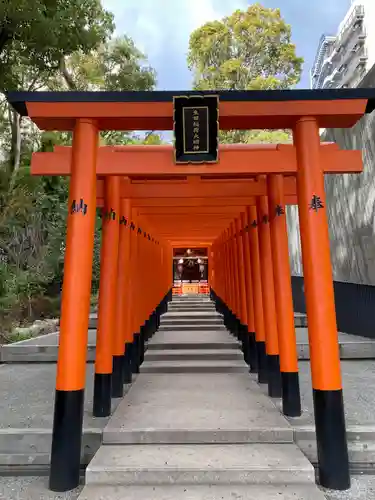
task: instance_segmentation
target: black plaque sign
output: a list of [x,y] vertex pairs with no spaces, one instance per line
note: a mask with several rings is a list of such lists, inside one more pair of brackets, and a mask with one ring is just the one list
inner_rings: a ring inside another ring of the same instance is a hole
[[175,146],[175,161],[177,164],[186,163],[212,163],[218,161],[218,134],[219,130],[218,121],[219,116],[218,105],[218,96],[210,95],[205,96],[182,96],[174,98],[174,124]]

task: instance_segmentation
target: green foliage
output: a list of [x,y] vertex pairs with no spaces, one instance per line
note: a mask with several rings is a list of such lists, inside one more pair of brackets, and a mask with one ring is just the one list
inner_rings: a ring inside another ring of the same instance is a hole
[[[282,18],[279,9],[266,8],[257,3],[252,5],[245,11],[238,10],[220,21],[209,22],[193,32],[190,37],[188,57],[188,64],[194,75],[194,88],[201,90],[262,90],[287,89],[298,83],[301,75],[303,59],[297,56],[295,46],[291,41],[291,28]],[[282,143],[291,141],[291,135],[285,131],[244,131],[235,130],[221,133],[221,142],[232,143],[238,142],[247,143]]]
[[2,193],[2,209],[0,213],[0,300],[2,304],[2,313],[6,316],[12,308],[12,304],[19,304],[30,303],[35,296],[41,294],[51,286],[58,284],[62,276],[63,255],[61,249],[64,240],[67,197],[67,179],[61,178],[38,178],[29,176],[29,166],[20,168],[14,181],[14,187]]
[[[64,67],[62,73],[57,73],[49,82],[49,88],[54,89],[86,90],[97,91],[103,90],[114,91],[153,90],[156,84],[156,75],[154,70],[150,67],[144,54],[138,50],[131,38],[127,36],[121,36],[101,45],[95,50],[87,54],[81,51],[73,54],[64,61]],[[133,136],[129,132],[117,131],[106,131],[101,133],[101,145],[126,145],[134,142]]]
[[209,22],[191,33],[188,56],[188,64],[194,75],[194,87],[201,90],[214,89],[247,90],[282,89],[290,88],[300,80],[303,59],[296,56],[295,46],[291,41],[291,28],[282,18],[279,9],[270,9],[254,3],[245,11],[237,10],[231,15],[219,21]]
[[272,130],[253,130],[249,131],[237,130],[233,130],[229,131],[220,131],[220,141],[223,143],[234,143],[257,144],[275,144],[292,143],[292,137],[290,131],[280,130],[270,131]]
[[17,88],[18,81],[16,68],[20,61],[28,61],[28,66],[44,71],[48,69],[58,69],[62,57],[78,51],[89,52],[107,39],[114,30],[113,15],[103,9],[100,0],[3,0],[0,5],[0,90]]
[[[30,162],[33,151],[52,151],[56,145],[72,145],[72,134],[64,132],[41,132],[31,127],[22,131],[20,161],[17,169],[9,160],[0,165],[0,331],[9,330],[15,325],[40,317],[58,313],[60,293],[63,277],[68,193],[69,179],[57,176],[45,177],[30,177]],[[20,60],[17,68],[18,82],[28,81],[32,70],[37,77],[35,81],[49,89],[60,90],[75,88],[82,90],[148,90],[155,87],[155,71],[148,66],[145,56],[137,49],[131,39],[124,36],[99,46],[88,54],[80,51],[64,59],[64,65],[58,70],[44,72]],[[101,133],[100,144],[160,144],[163,139],[152,131],[144,137],[125,132],[110,131]],[[100,263],[101,219],[97,216],[94,245],[92,288],[93,295],[97,294],[99,283]],[[3,151],[7,151],[12,140],[11,125],[8,121],[7,105],[3,100],[0,104],[0,126],[1,138],[4,146]],[[53,303],[47,302],[47,297],[56,298]]]
[[74,53],[69,57],[65,59],[65,70],[62,74],[57,74],[55,81],[51,80],[50,86],[57,86],[58,90],[65,86],[72,90],[102,90],[113,91],[150,90],[154,88],[156,83],[156,75],[154,70],[150,67],[144,54],[138,50],[131,38],[127,36],[119,36],[108,42],[103,43],[88,53],[81,50]]

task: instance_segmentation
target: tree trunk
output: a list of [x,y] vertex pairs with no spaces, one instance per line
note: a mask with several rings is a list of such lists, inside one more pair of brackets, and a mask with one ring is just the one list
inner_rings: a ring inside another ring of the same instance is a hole
[[11,165],[12,173],[16,172],[20,166],[21,152],[21,121],[22,117],[15,110],[10,108],[10,113],[11,135]]
[[63,55],[60,61],[60,70],[66,83],[71,91],[77,90],[77,87],[72,76],[69,72],[66,66],[66,62],[64,57]]
[[12,32],[4,27],[1,27],[0,30],[0,55],[3,50],[8,42],[12,39]]

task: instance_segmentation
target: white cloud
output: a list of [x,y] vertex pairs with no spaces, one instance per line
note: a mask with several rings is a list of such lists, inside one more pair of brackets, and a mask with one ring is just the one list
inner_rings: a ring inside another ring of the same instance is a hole
[[[187,68],[186,57],[191,32],[208,21],[222,18],[239,8],[244,9],[256,0],[102,0],[103,6],[114,13],[118,34],[125,33],[132,37],[136,44],[147,56],[152,66],[158,71],[158,88],[176,90],[190,88],[192,77]],[[298,54],[305,58],[305,72],[301,86],[308,86],[308,70],[311,66],[319,39],[323,32],[335,33],[340,22],[350,4],[350,0],[317,0],[306,3],[299,0],[261,0],[265,7],[275,8],[280,7],[284,19],[292,25],[293,39],[297,45]]]
[[161,55],[164,49],[172,44],[175,50],[183,55],[187,51],[189,36],[192,31],[208,21],[220,18],[238,8],[246,5],[246,0],[158,0],[125,0],[102,0],[104,7],[110,10],[115,14],[117,33],[127,33],[135,40],[136,44],[148,54],[150,58]]

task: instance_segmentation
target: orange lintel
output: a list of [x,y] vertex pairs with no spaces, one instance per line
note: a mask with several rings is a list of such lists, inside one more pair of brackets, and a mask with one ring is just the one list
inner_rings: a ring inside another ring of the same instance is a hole
[[[172,208],[174,213],[174,208],[178,207],[182,208],[197,207],[203,208],[208,207],[216,208],[224,206],[240,207],[255,205],[256,201],[255,197],[250,197],[248,198],[206,198],[208,199],[200,198],[196,199],[192,198],[183,200],[173,198],[165,199],[137,199],[133,206],[134,207],[140,208],[142,213],[144,208],[147,207],[152,211],[152,207],[166,208],[166,211],[170,213]],[[286,205],[297,205],[297,195],[285,195],[285,201]],[[97,207],[104,207],[104,199],[97,197]]]
[[179,215],[171,214],[153,214],[151,213],[147,215],[147,219],[161,225],[168,224],[178,225],[181,224],[196,224],[198,221],[201,225],[206,223],[213,224],[220,223],[224,220],[233,220],[233,214],[227,212],[218,213],[214,218],[211,214],[198,213],[194,214],[177,214]]
[[[220,128],[224,130],[237,129],[258,129],[265,128],[272,129],[293,128],[296,122],[300,117],[309,116],[316,117],[321,128],[350,128],[362,117],[366,110],[367,99],[317,100],[273,101],[225,101],[221,100],[219,106]],[[26,102],[28,116],[36,123],[39,128],[47,130],[73,130],[76,119],[83,117],[97,120],[98,125],[101,130],[173,130],[173,102],[66,102]]]
[[[132,200],[132,206],[139,209],[156,207],[163,208],[169,208],[169,212],[174,207],[188,208],[189,207],[219,207],[226,206],[241,207],[255,204],[255,197],[246,197],[212,198],[206,198],[200,197],[198,198],[143,198],[139,198]],[[97,202],[98,207],[103,206],[104,200],[98,197]]]
[[223,204],[223,207],[173,207],[172,211],[170,207],[142,207],[138,209],[138,213],[147,217],[150,215],[158,216],[171,215],[171,213],[175,216],[198,216],[202,215],[204,216],[209,215],[213,217],[217,215],[224,214],[231,214],[235,216],[241,212],[241,211],[245,211],[245,206],[228,206]]
[[146,207],[216,207],[224,205],[229,206],[246,206],[255,204],[255,197],[239,197],[217,198],[206,198],[200,197],[198,198],[182,198],[184,199],[176,198],[140,198],[132,200],[132,206],[137,208]]
[[173,232],[163,233],[159,236],[164,239],[171,240],[171,239],[175,240],[179,238],[182,240],[196,240],[200,241],[205,240],[205,241],[209,240],[213,241],[222,233],[225,228],[218,228],[214,231],[212,230],[196,232],[192,232],[190,229],[185,232],[180,234],[176,234]]
[[[134,182],[130,183],[124,180],[121,191],[122,198],[130,198],[133,200],[139,198],[192,198],[203,197],[207,198],[228,197],[238,197],[259,196],[267,194],[267,183],[263,178],[258,181],[246,179],[229,180],[227,179],[223,182],[216,180],[203,180],[197,179],[197,182],[191,182],[187,181],[183,182],[173,181],[141,182]],[[296,180],[294,176],[285,178],[285,195],[296,195]],[[97,185],[97,197],[104,197],[104,180],[98,180]]]
[[177,240],[173,240],[169,242],[173,248],[176,249],[182,248],[183,249],[192,246],[194,246],[194,248],[206,248],[212,245],[210,241],[205,242],[193,243],[189,240],[185,240],[181,241]]
[[[173,155],[173,146],[128,146],[120,148],[108,147],[99,150],[97,165],[97,175],[102,176],[106,175],[141,176],[173,176],[204,175],[221,175],[234,176],[240,174],[263,174],[272,173],[295,174],[297,170],[296,152],[293,145],[278,145],[276,149],[256,148],[246,148],[246,145],[221,145],[220,150],[219,163],[215,164],[185,165],[175,165]],[[321,159],[322,167],[325,173],[358,173],[363,171],[362,155],[361,151],[339,150],[335,147],[322,145],[321,150]],[[70,175],[71,155],[71,148],[60,148],[55,152],[33,153],[30,172],[34,175]]]

